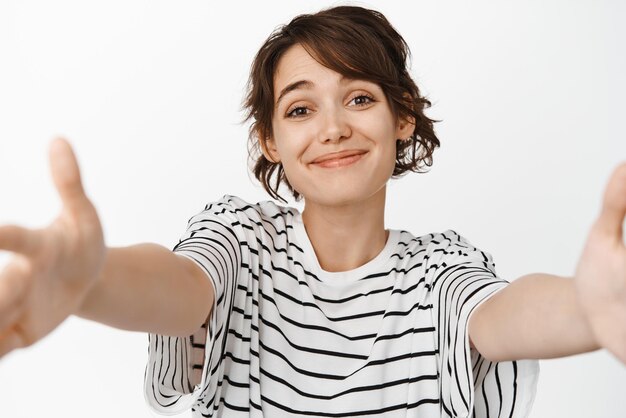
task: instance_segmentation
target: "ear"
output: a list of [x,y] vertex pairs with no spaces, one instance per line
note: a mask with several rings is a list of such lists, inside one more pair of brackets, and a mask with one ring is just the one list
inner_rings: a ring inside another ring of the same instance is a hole
[[[403,140],[409,139],[413,135],[415,128],[415,121],[414,117],[408,115],[404,117],[399,116],[398,119],[396,129],[396,138]],[[412,96],[408,93],[404,93],[403,95],[408,105],[412,107]]]
[[415,120],[411,115],[406,117],[398,117],[398,120],[396,130],[396,138],[403,140],[408,140],[413,134],[415,130]]
[[277,150],[275,142],[272,137],[266,138],[259,138],[259,140],[262,152],[266,159],[274,163],[280,163],[280,157]]

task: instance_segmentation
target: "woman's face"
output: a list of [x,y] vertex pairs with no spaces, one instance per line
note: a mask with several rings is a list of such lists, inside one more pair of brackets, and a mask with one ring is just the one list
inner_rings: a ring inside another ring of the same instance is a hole
[[[294,45],[284,53],[278,64],[274,80],[275,106],[272,119],[273,137],[268,140],[265,155],[276,162],[281,161],[290,184],[310,203],[314,201],[323,205],[343,205],[362,201],[383,190],[394,170],[397,139],[406,139],[412,134],[414,125],[405,122],[397,123],[383,92],[377,84],[368,81],[346,79],[340,74],[323,66],[310,56],[302,46]],[[321,164],[314,162],[327,154],[351,150],[358,155]]]

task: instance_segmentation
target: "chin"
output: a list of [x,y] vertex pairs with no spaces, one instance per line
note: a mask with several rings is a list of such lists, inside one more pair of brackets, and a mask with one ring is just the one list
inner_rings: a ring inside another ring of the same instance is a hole
[[313,192],[309,190],[302,193],[304,202],[308,202],[326,206],[340,206],[354,204],[362,202],[372,197],[375,193],[375,191],[367,191],[354,188],[348,188],[338,185],[337,188],[327,188],[323,190],[317,190]]

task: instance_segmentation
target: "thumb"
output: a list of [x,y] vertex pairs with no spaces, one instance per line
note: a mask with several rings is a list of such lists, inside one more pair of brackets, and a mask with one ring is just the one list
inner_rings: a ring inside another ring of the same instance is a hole
[[64,206],[74,207],[86,198],[81,181],[79,169],[77,161],[72,149],[68,141],[62,138],[57,138],[52,141],[49,150],[49,159],[51,172],[55,186],[62,200]]
[[626,162],[623,162],[614,170],[608,182],[604,193],[602,209],[595,225],[603,234],[608,235],[622,243],[622,226],[626,212]]

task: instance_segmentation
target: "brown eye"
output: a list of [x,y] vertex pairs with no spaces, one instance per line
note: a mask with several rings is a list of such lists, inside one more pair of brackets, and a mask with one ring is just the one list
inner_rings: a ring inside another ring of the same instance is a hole
[[354,97],[351,101],[354,101],[356,106],[363,106],[375,101],[374,100],[373,97],[364,94],[360,94],[360,95]]
[[308,108],[302,106],[298,106],[289,111],[286,116],[289,118],[296,118],[302,116],[306,116],[308,113]]

